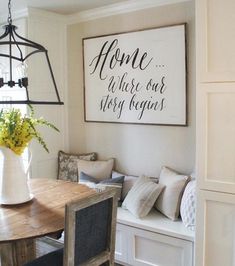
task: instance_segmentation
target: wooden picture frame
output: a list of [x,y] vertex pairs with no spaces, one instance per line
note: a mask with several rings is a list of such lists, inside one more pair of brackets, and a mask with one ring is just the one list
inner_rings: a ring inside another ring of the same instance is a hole
[[183,126],[187,126],[187,104],[186,81],[186,24],[180,24],[165,27],[100,36],[85,38],[83,40],[84,91],[84,114],[86,122],[128,123],[134,124],[174,125]]

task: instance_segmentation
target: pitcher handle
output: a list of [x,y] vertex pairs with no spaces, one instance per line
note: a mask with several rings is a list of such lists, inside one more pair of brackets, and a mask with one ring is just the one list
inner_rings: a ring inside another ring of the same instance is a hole
[[29,158],[28,165],[26,169],[26,173],[27,175],[31,164],[32,158],[32,153],[28,148],[29,155],[30,157]]

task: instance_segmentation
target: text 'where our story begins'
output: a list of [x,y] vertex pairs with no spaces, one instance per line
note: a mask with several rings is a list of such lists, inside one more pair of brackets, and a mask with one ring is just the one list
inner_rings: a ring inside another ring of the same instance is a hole
[[[134,112],[136,117],[140,121],[144,117],[147,112],[162,112],[167,106],[166,93],[168,88],[167,85],[167,77],[164,71],[165,64],[157,62],[157,59],[150,55],[148,51],[144,51],[140,48],[134,48],[132,52],[127,52],[120,48],[118,39],[104,42],[96,54],[92,58],[89,63],[90,70],[89,72],[90,78],[98,79],[97,80],[102,83],[95,89],[103,91],[98,102],[98,110],[104,113],[113,113],[117,120],[121,120],[124,115],[128,112]],[[147,77],[144,80],[139,78],[144,75]]]

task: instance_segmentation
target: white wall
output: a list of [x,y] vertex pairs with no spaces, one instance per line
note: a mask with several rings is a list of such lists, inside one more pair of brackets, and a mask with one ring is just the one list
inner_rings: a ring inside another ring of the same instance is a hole
[[[45,178],[57,178],[57,159],[58,151],[68,148],[67,103],[67,70],[66,21],[66,17],[49,12],[35,9],[29,9],[22,18],[12,21],[18,28],[17,32],[21,35],[44,46],[48,51],[60,96],[65,105],[63,106],[33,105],[36,112],[35,117],[43,117],[57,126],[61,132],[59,133],[47,127],[37,127],[48,146],[50,153],[47,153],[37,141],[33,140],[30,144],[30,148],[33,158],[31,166],[31,177],[36,178],[44,177]],[[47,64],[44,55],[41,53],[34,55],[27,60],[29,83],[29,92],[31,100],[56,100],[54,89]],[[26,108],[24,105],[16,105],[13,107],[23,109],[24,112]]]
[[[69,151],[74,152],[83,152],[94,151],[98,152],[100,160],[112,157],[116,158],[116,169],[125,173],[138,175],[143,174],[147,174],[155,176],[159,175],[160,169],[162,165],[168,165],[182,172],[190,173],[194,167],[195,155],[195,62],[194,45],[195,41],[194,34],[194,6],[192,2],[183,3],[128,13],[76,24],[68,26],[68,85],[69,93],[68,104],[69,126]],[[83,74],[82,51],[82,38],[101,35],[168,25],[179,24],[187,21],[187,40],[188,72],[187,76],[188,80],[188,127],[182,127],[118,124],[84,123],[83,96]]]
[[[66,53],[67,49],[66,44],[66,25],[64,16],[57,15],[49,12],[33,9],[29,9],[28,22],[28,38],[42,45],[47,49],[57,85],[61,100],[65,102],[65,106],[51,105],[40,105],[34,106],[36,113],[36,117],[43,117],[50,122],[52,122],[60,130],[60,134],[50,128],[41,126],[38,130],[41,132],[50,152],[48,154],[37,141],[33,141],[30,147],[33,157],[31,171],[32,171],[31,176],[34,178],[38,178],[42,177],[47,178],[57,178],[57,159],[58,151],[66,149],[68,140],[67,128],[67,64]],[[28,63],[29,67],[29,91],[32,99],[39,100],[57,100],[47,63],[43,54],[41,53],[31,57]]]

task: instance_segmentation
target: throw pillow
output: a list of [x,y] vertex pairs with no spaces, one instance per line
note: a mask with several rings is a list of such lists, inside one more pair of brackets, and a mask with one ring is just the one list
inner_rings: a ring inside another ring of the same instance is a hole
[[83,172],[92,177],[95,178],[100,181],[106,179],[111,178],[111,175],[114,164],[114,159],[110,159],[106,161],[94,161],[78,160],[77,166],[78,168],[78,173],[80,177],[80,173]]
[[120,176],[125,176],[125,178],[123,186],[121,200],[124,200],[130,190],[138,179],[138,177],[136,176],[125,175],[115,171],[112,171],[112,179]]
[[188,182],[190,178],[186,175],[182,175],[171,169],[166,167],[163,167],[160,174],[159,183],[165,187],[163,191],[157,200],[155,204],[155,208],[172,220],[177,220],[179,216],[180,206],[181,200],[185,187]]
[[138,178],[134,185],[128,193],[122,205],[122,208],[127,209],[135,216],[139,218],[143,218],[144,217],[149,213],[153,206],[156,200],[162,191],[164,187],[163,185],[153,182],[151,178],[144,176]]
[[181,203],[180,210],[181,217],[184,225],[194,231],[195,230],[195,226],[196,206],[196,182],[195,180],[191,180],[187,185],[184,192]]
[[79,177],[79,183],[92,183],[96,184],[100,182],[95,178],[90,176],[83,172],[80,172]]
[[[138,179],[138,176],[134,176],[128,175],[123,174],[116,171],[112,171],[112,178],[118,177],[121,176],[125,176],[125,178],[122,191],[122,201],[124,200],[130,190]],[[156,182],[157,184],[159,179],[155,177],[150,177],[152,181]]]
[[77,165],[78,159],[88,160],[91,161],[95,161],[97,157],[97,154],[93,152],[92,153],[82,154],[74,154],[66,153],[62,151],[59,151],[58,154],[58,174],[57,178],[63,180],[76,181],[77,183],[78,179],[78,170]]
[[83,172],[80,172],[79,180],[79,184],[80,183],[84,184],[92,188],[100,190],[99,189],[103,190],[101,189],[104,187],[113,187],[117,189],[118,197],[119,201],[121,199],[122,187],[123,189],[124,176],[120,176],[115,178],[110,179],[110,178],[100,181],[99,180],[95,178],[90,176]]

